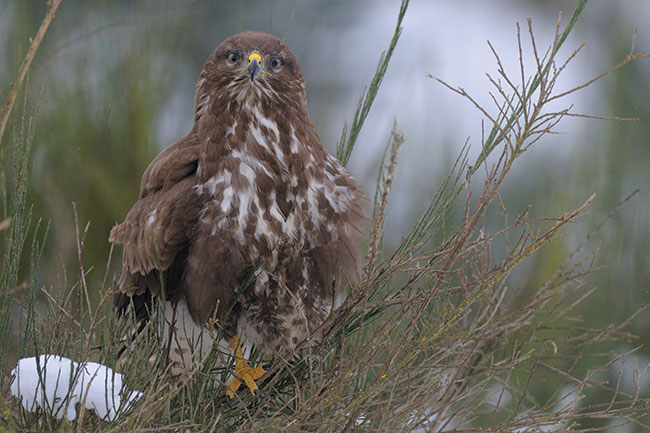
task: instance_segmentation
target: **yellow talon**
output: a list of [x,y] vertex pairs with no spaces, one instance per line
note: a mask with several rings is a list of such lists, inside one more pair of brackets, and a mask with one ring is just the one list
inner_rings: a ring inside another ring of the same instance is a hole
[[261,378],[266,372],[264,368],[260,366],[252,369],[247,363],[242,352],[238,336],[234,336],[230,341],[231,346],[235,354],[235,376],[230,383],[226,392],[227,399],[228,401],[234,398],[234,393],[239,389],[243,382],[249,389],[252,395],[258,395],[259,390],[255,380]]

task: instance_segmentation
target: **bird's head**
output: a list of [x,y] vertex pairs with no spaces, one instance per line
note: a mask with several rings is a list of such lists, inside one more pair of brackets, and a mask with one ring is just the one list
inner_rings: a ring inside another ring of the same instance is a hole
[[197,84],[195,103],[197,114],[210,102],[218,100],[221,107],[234,106],[244,106],[248,104],[260,104],[272,107],[278,103],[287,108],[287,104],[299,104],[303,107],[306,103],[304,79],[296,58],[284,42],[278,38],[262,32],[244,32],[233,36],[223,41],[210,56],[204,66]]

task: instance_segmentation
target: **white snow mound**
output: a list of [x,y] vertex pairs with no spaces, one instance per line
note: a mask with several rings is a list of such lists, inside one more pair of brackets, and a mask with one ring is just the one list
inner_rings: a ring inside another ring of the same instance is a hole
[[39,408],[59,419],[65,414],[68,420],[74,420],[76,416],[76,404],[83,402],[86,408],[94,410],[101,419],[113,421],[128,410],[143,394],[138,391],[126,392],[121,374],[113,372],[112,368],[93,362],[78,363],[69,359],[55,355],[41,355],[37,357],[25,358],[18,361],[16,368],[12,371],[13,381],[10,388],[13,396],[20,399],[24,408],[31,412]]

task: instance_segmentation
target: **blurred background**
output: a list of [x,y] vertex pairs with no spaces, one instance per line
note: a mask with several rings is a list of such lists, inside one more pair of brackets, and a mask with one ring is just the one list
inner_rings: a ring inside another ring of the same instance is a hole
[[[391,38],[399,5],[397,0],[264,1],[100,1],[64,0],[31,68],[26,113],[39,111],[34,144],[30,196],[35,216],[52,221],[41,266],[41,282],[50,287],[75,278],[77,266],[73,203],[77,206],[81,227],[90,222],[84,257],[91,286],[101,284],[110,248],[107,239],[111,227],[122,220],[137,196],[140,177],[150,160],[162,149],[185,135],[192,127],[194,86],[204,60],[223,39],[242,30],[262,30],[286,39],[304,70],[311,115],[327,147],[333,152],[346,119],[352,118],[359,96],[374,73],[379,56]],[[637,118],[638,123],[566,118],[557,128],[565,134],[546,137],[522,157],[502,190],[502,200],[511,219],[530,204],[532,216],[558,216],[581,205],[593,192],[597,194],[590,211],[561,243],[526,261],[516,273],[522,295],[544,281],[588,233],[636,188],[640,190],[587,245],[599,251],[597,262],[603,269],[585,279],[598,290],[580,307],[585,326],[595,327],[622,322],[650,298],[650,60],[633,63],[556,105],[582,113]],[[496,77],[496,64],[486,41],[491,40],[507,70],[518,77],[516,22],[521,23],[526,49],[528,45],[526,17],[532,18],[538,48],[551,43],[560,12],[566,23],[576,3],[568,0],[436,1],[413,0],[405,18],[403,34],[349,166],[369,195],[373,192],[379,160],[394,120],[405,137],[387,222],[384,248],[393,248],[419,215],[469,137],[472,157],[480,150],[481,116],[472,105],[425,76],[427,72],[463,88],[494,113],[488,91],[493,90],[484,72]],[[650,3],[646,0],[591,0],[563,49],[559,58],[564,59],[585,40],[586,46],[561,77],[556,91],[567,90],[589,79],[626,57],[636,28],[638,50],[650,50]],[[25,52],[44,15],[45,0],[0,0],[0,100],[4,101]],[[615,355],[641,346],[624,366],[623,386],[631,392],[635,379],[650,389],[650,314],[637,315],[629,329],[641,338],[601,348]],[[607,371],[615,383],[620,364]],[[505,221],[502,215],[490,222],[497,227]],[[636,379],[633,365],[646,372]],[[530,72],[534,68],[531,56],[525,55]]]

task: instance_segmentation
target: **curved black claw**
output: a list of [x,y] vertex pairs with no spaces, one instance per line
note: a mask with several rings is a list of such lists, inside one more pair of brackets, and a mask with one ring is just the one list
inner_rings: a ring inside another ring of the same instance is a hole
[[261,403],[261,393],[258,388],[254,390],[255,399],[257,404]]
[[265,371],[269,371],[271,368],[271,364],[264,364],[266,365],[262,365],[262,367],[264,370]]
[[228,407],[232,409],[231,397],[228,395],[226,395],[226,402],[228,406]]

